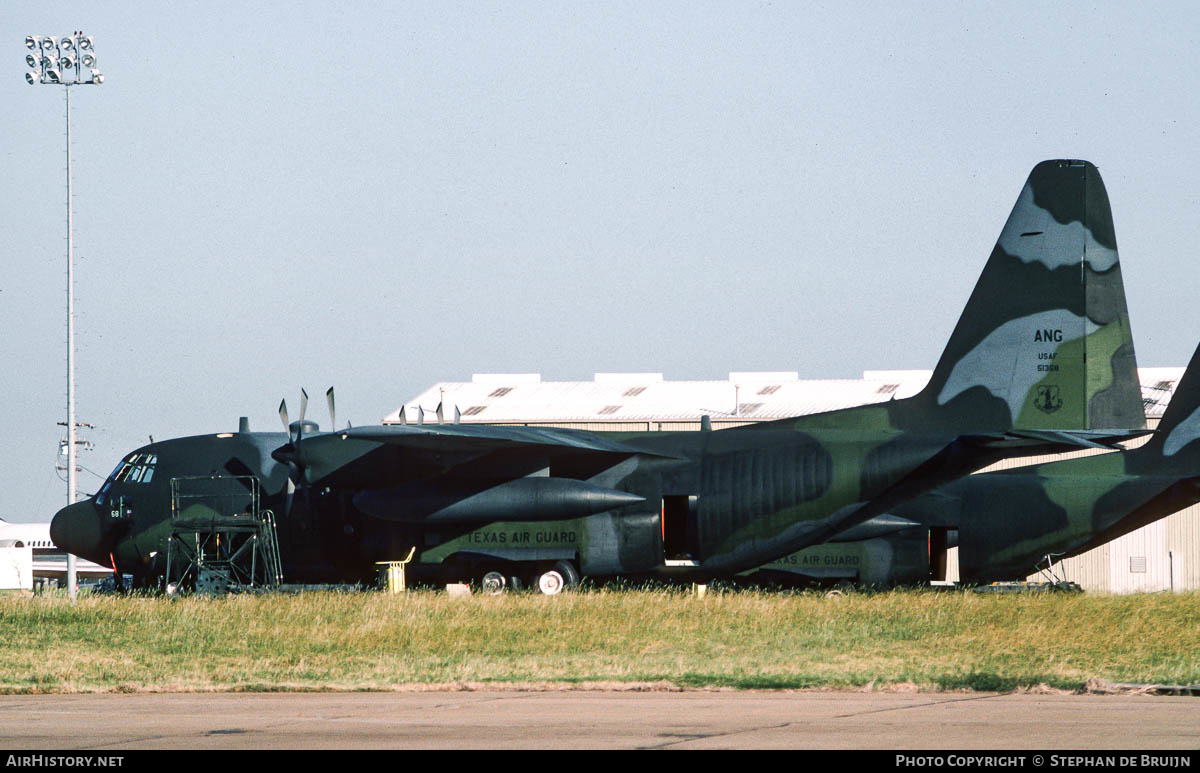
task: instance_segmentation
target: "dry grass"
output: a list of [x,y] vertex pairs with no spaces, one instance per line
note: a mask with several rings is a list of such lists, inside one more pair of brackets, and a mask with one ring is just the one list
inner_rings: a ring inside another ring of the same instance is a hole
[[922,689],[1080,689],[1088,682],[1200,683],[1200,593],[1119,596],[985,596],[969,593],[894,592],[829,599],[819,595],[727,591],[698,599],[677,591],[596,591],[549,598],[529,595],[451,599],[442,593],[421,591],[395,597],[374,593],[184,599],[89,597],[72,604],[61,598],[0,598],[0,692],[279,690],[385,690],[438,685],[603,685],[760,688],[917,686]]

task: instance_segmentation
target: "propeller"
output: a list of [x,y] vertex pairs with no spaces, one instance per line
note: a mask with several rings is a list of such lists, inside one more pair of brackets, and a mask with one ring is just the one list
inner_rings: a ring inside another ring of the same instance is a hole
[[[306,424],[305,420],[309,398],[306,389],[301,388],[300,413],[298,421],[293,425],[290,421],[286,399],[281,400],[278,411],[280,419],[289,438],[289,444],[277,450],[278,458],[284,457],[288,459],[290,464],[297,463],[298,448],[302,440]],[[332,386],[325,392],[330,415],[330,431],[336,431],[336,413],[334,388]],[[314,423],[311,429],[319,431],[319,427]]]
[[291,494],[295,486],[299,485],[301,478],[301,471],[299,461],[299,445],[303,437],[308,399],[307,391],[301,388],[300,415],[298,420],[294,425],[290,422],[286,399],[281,400],[278,411],[280,418],[290,441],[284,446],[274,451],[271,455],[279,461],[287,464],[289,475],[288,509],[290,510]]
[[[300,449],[304,431],[308,400],[307,392],[302,387],[301,392],[299,419],[294,426],[294,434],[285,399],[280,402],[279,415],[289,439],[288,443],[272,452],[272,457],[287,466],[288,476],[286,495],[283,514],[285,518],[291,512],[296,491],[303,486],[303,473]],[[335,423],[334,391],[331,386],[326,394],[330,411],[331,425]]]
[[[305,425],[305,418],[307,410],[308,398],[306,390],[301,388],[300,416],[295,425],[296,433],[294,437],[292,433],[293,426],[289,420],[289,415],[285,399],[281,401],[278,412],[282,423],[292,442],[297,444],[302,437]],[[335,422],[334,409],[334,397],[333,390],[331,386],[326,394],[330,410],[331,425]]]
[[[443,425],[446,423],[445,416],[445,407],[443,402],[439,402],[434,412],[438,425]],[[422,406],[418,404],[417,409],[417,424],[423,426],[425,422],[426,411]],[[407,406],[403,406],[400,410],[398,416],[400,425],[407,425]],[[461,423],[461,418],[462,414],[457,405],[455,405],[452,423],[456,425]]]
[[[434,412],[437,419],[437,424],[442,425],[446,423],[444,403],[440,402]],[[409,424],[407,417],[407,406],[402,406],[398,414],[399,424],[406,426]],[[422,405],[417,405],[417,425],[425,425],[425,420],[426,412]],[[462,412],[457,405],[454,405],[454,412],[452,423],[456,425],[461,423]]]

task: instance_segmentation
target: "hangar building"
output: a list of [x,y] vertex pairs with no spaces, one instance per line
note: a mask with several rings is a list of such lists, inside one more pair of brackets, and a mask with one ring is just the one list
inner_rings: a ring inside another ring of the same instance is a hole
[[[435,422],[438,406],[443,406],[444,420],[486,424],[565,427],[599,431],[661,431],[700,430],[702,416],[710,416],[713,430],[907,397],[919,392],[931,376],[931,371],[865,371],[861,379],[800,379],[798,372],[731,372],[725,381],[666,381],[661,373],[596,373],[590,382],[546,382],[537,374],[474,374],[470,382],[442,382],[434,385],[383,419],[384,424]],[[1073,580],[1089,591],[1119,593],[1200,589],[1200,505],[1193,506],[1055,566],[1058,578]],[[1156,426],[1185,368],[1179,367],[1138,369],[1149,428]],[[1104,452],[1081,451],[1068,454],[1032,457],[999,463],[987,469],[1019,466]],[[955,557],[951,551],[948,579],[956,579]],[[1031,575],[1030,581],[1047,579]]]

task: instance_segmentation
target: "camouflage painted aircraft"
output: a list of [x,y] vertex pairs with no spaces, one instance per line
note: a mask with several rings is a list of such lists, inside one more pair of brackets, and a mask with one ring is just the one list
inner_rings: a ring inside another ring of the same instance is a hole
[[926,389],[909,399],[719,431],[624,433],[481,425],[387,426],[319,432],[313,422],[283,420],[289,434],[241,431],[152,443],[126,456],[95,497],[60,510],[52,524],[52,538],[63,548],[149,582],[165,573],[163,554],[179,521],[225,517],[213,505],[181,496],[181,485],[199,475],[236,482],[278,516],[278,544],[285,578],[292,582],[362,581],[374,576],[375,562],[399,559],[416,552],[409,574],[441,579],[482,579],[491,588],[528,581],[547,593],[572,584],[583,575],[664,575],[705,578],[743,571],[847,532],[861,539],[897,528],[886,516],[904,502],[1003,457],[1109,444],[1144,426],[1132,341],[1107,195],[1096,168],[1085,161],[1041,162],[1031,173]]
[[[892,546],[875,545],[876,553],[888,552],[903,542],[923,541],[930,530],[957,531],[960,579],[969,582],[1023,579],[1046,565],[1044,559],[1078,555],[1200,501],[1200,417],[1200,351],[1198,347],[1154,435],[1145,444],[1130,450],[996,471],[962,479],[896,508],[895,514],[920,526],[896,534]],[[893,582],[915,580],[915,561],[904,558],[885,572]],[[905,546],[893,554],[905,556]]]

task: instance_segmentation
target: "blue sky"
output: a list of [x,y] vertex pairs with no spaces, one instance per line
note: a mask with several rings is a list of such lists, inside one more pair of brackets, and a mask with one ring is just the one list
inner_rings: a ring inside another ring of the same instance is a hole
[[[79,419],[97,426],[81,464],[102,477],[127,452],[148,439],[233,429],[244,414],[256,429],[276,429],[278,399],[337,385],[340,419],[371,424],[435,381],[469,379],[473,372],[541,372],[546,379],[589,379],[594,371],[661,371],[670,379],[720,379],[733,370],[798,370],[803,378],[853,377],[865,369],[932,368],[1031,166],[1048,157],[1088,158],[1099,166],[1110,193],[1140,365],[1184,365],[1200,338],[1194,246],[1200,236],[1200,100],[1193,91],[1200,12],[1191,4],[1062,3],[371,3],[84,3],[65,11],[23,3],[0,6],[12,66],[0,83],[3,220],[0,291],[3,492],[0,519],[46,521],[67,497],[53,465],[65,411],[65,177],[63,88],[25,84],[23,36],[83,29],[94,36],[104,85],[72,90]],[[93,491],[100,478],[85,471],[80,489]]]

